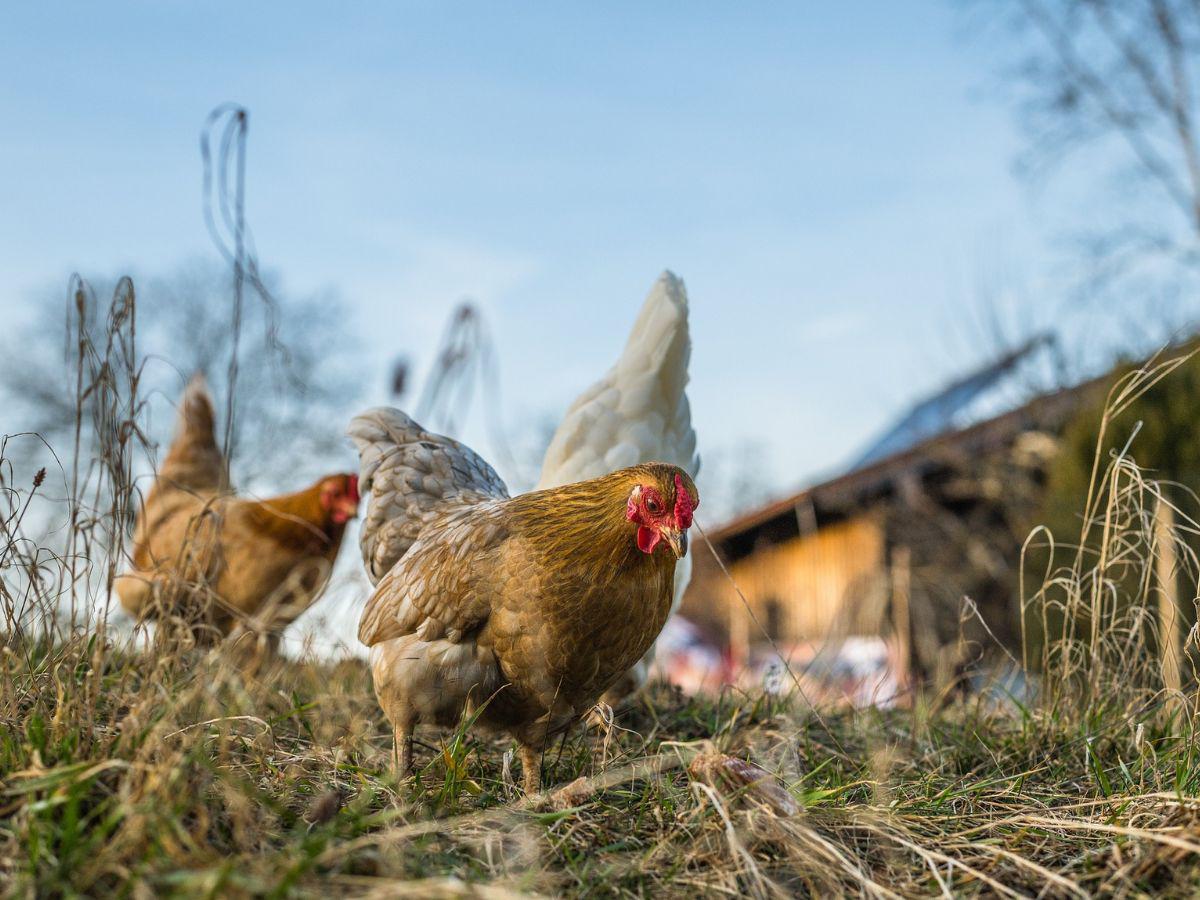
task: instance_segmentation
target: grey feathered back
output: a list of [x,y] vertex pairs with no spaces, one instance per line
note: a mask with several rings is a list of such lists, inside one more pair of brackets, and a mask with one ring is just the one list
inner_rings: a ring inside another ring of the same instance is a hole
[[506,486],[492,467],[470,448],[446,436],[428,432],[402,411],[388,407],[375,407],[351,419],[347,432],[360,454],[359,492],[370,495],[360,534],[360,545],[369,580],[375,585],[409,549],[426,523],[438,513],[444,513],[446,500],[475,501],[509,496]]

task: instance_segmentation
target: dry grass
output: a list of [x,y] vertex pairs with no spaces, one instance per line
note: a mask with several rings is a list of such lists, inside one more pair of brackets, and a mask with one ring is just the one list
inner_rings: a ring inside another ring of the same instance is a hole
[[[11,648],[4,654],[1,756],[6,774],[0,811],[0,882],[13,894],[213,893],[255,895],[365,893],[447,876],[517,892],[630,894],[933,893],[1193,893],[1200,870],[1200,803],[1194,740],[1173,721],[1104,708],[1077,722],[1032,711],[1011,713],[978,700],[925,718],[917,711],[824,714],[825,727],[786,701],[728,696],[719,700],[687,700],[661,688],[620,719],[623,731],[572,737],[545,760],[548,781],[597,780],[544,802],[525,803],[506,769],[503,746],[452,732],[421,748],[416,783],[398,786],[389,776],[390,744],[361,664],[287,664],[248,683],[218,653],[127,656],[81,637],[65,645]],[[801,811],[786,817],[757,793],[692,774],[686,763],[711,746],[758,763],[777,776]]]
[[[1154,655],[1153,507],[1158,492],[1126,458],[1100,459],[1074,561],[1049,572],[1022,599],[1046,638],[1026,653],[1043,689],[1032,699],[988,693],[947,704],[919,696],[910,710],[813,711],[795,696],[742,695],[688,699],[660,686],[619,716],[609,730],[574,733],[545,757],[548,784],[578,782],[550,797],[526,799],[512,783],[507,746],[459,731],[425,736],[415,781],[398,785],[390,775],[390,739],[360,662],[283,662],[250,678],[231,662],[226,648],[196,648],[179,629],[164,627],[137,649],[117,639],[103,614],[90,614],[122,563],[139,412],[132,300],[114,317],[112,346],[80,348],[80,447],[43,482],[2,461],[0,592],[6,618],[0,664],[0,889],[11,896],[306,895],[455,896],[586,895],[1191,896],[1200,890],[1200,762],[1197,757],[1195,688],[1165,699]],[[693,765],[697,756],[715,751],[752,761],[769,772],[785,794],[724,777],[720,765]],[[27,534],[39,504],[62,512],[44,538]],[[1168,370],[1137,374],[1113,399],[1114,417],[1126,398]],[[1032,560],[1045,552],[1037,535],[1026,550]]]

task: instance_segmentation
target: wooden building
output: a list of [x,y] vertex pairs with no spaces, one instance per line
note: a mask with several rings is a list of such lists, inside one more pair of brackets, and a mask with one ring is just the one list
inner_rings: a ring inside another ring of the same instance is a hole
[[1019,549],[1060,430],[1085,394],[1101,382],[1045,392],[999,414],[955,428],[956,415],[1039,350],[1032,343],[920,404],[884,435],[848,472],[740,516],[709,535],[712,551],[701,538],[693,541],[694,573],[680,612],[716,642],[727,647],[735,667],[753,659],[756,648],[823,644],[854,636],[887,637],[906,666],[929,672],[946,663],[944,650],[964,630],[969,640],[983,640],[979,621],[963,622],[963,596],[970,596],[996,639],[1011,644],[1018,634],[1015,579]]

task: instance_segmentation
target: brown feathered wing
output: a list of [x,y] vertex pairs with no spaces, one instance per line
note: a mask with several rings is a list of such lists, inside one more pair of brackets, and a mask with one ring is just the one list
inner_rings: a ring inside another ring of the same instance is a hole
[[480,628],[486,621],[492,609],[493,594],[504,586],[492,577],[496,552],[508,535],[498,501],[452,502],[448,509],[433,517],[397,564],[380,581],[368,601],[359,626],[359,641],[368,646],[410,634],[423,642],[443,640],[458,644]]
[[355,418],[347,431],[360,452],[360,492],[370,494],[361,537],[362,554],[370,577],[378,585],[367,603],[359,627],[359,640],[369,646],[384,644],[384,656],[376,661],[376,688],[387,694],[397,690],[430,721],[439,719],[438,708],[451,717],[472,690],[493,689],[499,674],[494,662],[472,640],[491,615],[496,594],[506,583],[495,570],[508,534],[502,509],[509,495],[501,478],[474,451],[447,437],[427,432],[399,410],[377,407]]

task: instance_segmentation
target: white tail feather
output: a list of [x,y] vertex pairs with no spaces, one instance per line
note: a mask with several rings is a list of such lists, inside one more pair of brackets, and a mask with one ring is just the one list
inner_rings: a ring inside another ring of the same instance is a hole
[[[691,347],[688,326],[688,300],[683,282],[668,270],[661,275],[646,298],[620,358],[604,377],[581,394],[567,411],[547,450],[538,487],[547,488],[602,476],[617,469],[655,460],[680,466],[695,478],[700,465],[686,390]],[[652,648],[621,683],[620,692],[635,690],[645,681],[654,652]],[[691,560],[689,555],[676,566],[673,609],[677,609],[691,576]]]

